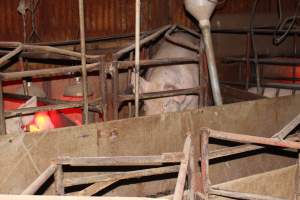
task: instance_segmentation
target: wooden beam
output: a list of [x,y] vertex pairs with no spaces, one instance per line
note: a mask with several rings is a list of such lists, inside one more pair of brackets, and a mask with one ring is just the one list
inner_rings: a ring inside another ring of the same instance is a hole
[[164,163],[175,163],[179,161],[183,156],[184,155],[180,152],[177,152],[173,153],[163,153],[162,155],[144,156],[124,156],[102,157],[61,157],[56,161],[60,164],[74,166],[137,166],[156,165],[160,165]]
[[[57,165],[55,164],[51,164],[37,179],[24,190],[21,194],[24,195],[32,195],[36,193],[39,189],[49,178],[50,177],[54,174],[57,168]],[[12,198],[6,198],[9,199],[14,199]]]
[[279,147],[296,149],[300,149],[300,144],[299,142],[295,142],[283,140],[279,140],[271,138],[259,137],[255,136],[247,135],[232,133],[221,131],[213,130],[208,128],[204,128],[201,130],[205,130],[209,132],[210,133],[210,137],[217,139],[225,140],[230,141],[245,143],[250,143],[262,145],[266,145]]
[[186,139],[184,145],[183,154],[184,152],[184,158],[181,160],[179,172],[176,184],[174,195],[174,200],[183,200],[185,182],[187,174],[188,166],[190,157],[191,145],[191,137],[189,134]]
[[[53,196],[29,195],[0,195],[0,200],[153,200],[151,199],[155,200],[157,198],[153,198],[135,197],[87,197],[69,196]],[[159,200],[163,200],[165,199],[161,199]],[[167,200],[166,198],[165,200]]]

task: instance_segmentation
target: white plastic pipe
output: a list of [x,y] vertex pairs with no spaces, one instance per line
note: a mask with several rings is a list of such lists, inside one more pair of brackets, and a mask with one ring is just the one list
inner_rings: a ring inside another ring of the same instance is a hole
[[140,3],[141,5],[140,0],[136,0],[136,6],[135,25],[135,117],[138,117],[139,115],[139,80],[140,62]]

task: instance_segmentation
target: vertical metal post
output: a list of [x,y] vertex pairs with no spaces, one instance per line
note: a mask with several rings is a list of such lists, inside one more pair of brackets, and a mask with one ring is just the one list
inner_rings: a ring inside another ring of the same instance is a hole
[[249,84],[251,71],[250,62],[250,50],[251,46],[250,39],[250,33],[248,33],[247,35],[246,42],[247,40],[246,51],[246,57],[245,55],[246,59],[246,81],[245,86],[247,91],[249,88]]
[[[205,83],[204,78],[204,68],[203,70],[204,65],[203,56],[201,56],[202,51],[201,50],[200,48],[199,55],[199,63],[198,61],[199,69],[199,85],[201,88],[199,89],[198,98],[199,98],[198,101],[198,108],[203,107],[204,107],[204,87]],[[200,38],[200,40],[200,44],[202,41]],[[200,45],[201,48],[201,44]]]
[[[128,74],[127,81],[128,87],[131,83],[132,73],[132,69],[130,68],[128,70]],[[128,117],[131,118],[132,116],[132,102],[130,101],[128,101]],[[133,52],[130,52],[130,55],[129,60],[132,61],[133,59]]]
[[118,66],[117,62],[113,62],[112,67],[112,79],[113,95],[113,119],[118,119],[119,99],[118,101],[119,87],[119,75]]
[[[293,50],[294,58],[297,58],[297,44],[296,46],[297,40],[297,34],[295,33],[293,37]],[[297,68],[296,67],[298,66],[294,65],[293,64],[292,69],[293,78],[292,83],[295,84],[296,82],[296,77],[297,79],[296,70]],[[296,90],[293,90],[292,93],[295,94],[296,92]]]
[[139,84],[140,58],[140,4],[141,4],[140,0],[136,0],[136,6],[135,25],[135,117],[138,117],[139,115]]
[[55,190],[57,195],[63,195],[65,194],[63,182],[64,175],[63,174],[63,169],[62,165],[58,164],[60,165],[57,165],[57,167],[56,171],[54,175],[55,179]]
[[[24,95],[28,96],[29,95],[29,91],[27,82],[24,78],[22,81],[24,91]],[[25,70],[24,61],[23,57],[19,57],[20,67],[21,65],[21,71],[24,71]]]
[[209,136],[209,132],[206,130],[202,130],[201,133],[201,171],[202,185],[203,193],[205,197],[206,200],[208,199],[209,185],[209,162],[208,153]]
[[80,36],[81,52],[81,56],[82,74],[82,82],[83,100],[83,122],[84,124],[88,124],[88,86],[87,79],[86,60],[86,52],[85,37],[85,33],[84,14],[84,0],[79,0],[79,9],[80,27]]
[[0,77],[0,135],[5,135],[6,133],[6,128],[5,117],[4,104],[3,91],[3,87],[2,82],[3,84],[2,77]]
[[102,108],[103,114],[103,120],[106,121],[108,120],[107,111],[107,95],[106,78],[106,66],[101,64],[99,64],[99,82],[101,97]]

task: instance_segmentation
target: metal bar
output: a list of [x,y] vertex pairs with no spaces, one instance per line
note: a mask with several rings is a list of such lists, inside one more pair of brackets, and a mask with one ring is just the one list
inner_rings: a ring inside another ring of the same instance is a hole
[[[200,51],[200,55],[202,54],[203,56],[199,56],[198,62],[199,70],[199,86],[202,86],[203,88],[199,90],[198,99],[198,108],[206,106],[205,105],[205,92],[207,85],[205,79],[205,77],[204,72],[205,74],[204,65],[205,64],[203,58],[204,60],[204,55],[203,52]],[[200,40],[200,44],[202,41],[203,40]]]
[[[140,67],[158,66],[176,64],[182,64],[193,63],[197,63],[199,58],[200,57],[183,57],[179,58],[165,58],[161,59],[145,60],[141,60],[140,63]],[[132,61],[118,61],[119,63],[118,69],[126,69],[131,68],[134,66],[134,62]]]
[[84,0],[79,0],[79,9],[80,29],[80,37],[81,51],[81,55],[82,75],[82,82],[83,102],[84,102],[83,109],[82,118],[83,124],[88,124],[89,120],[88,111],[88,81],[87,77],[86,60],[86,52],[85,37],[85,33],[84,14]]
[[[300,90],[300,85],[298,84],[293,84],[277,83],[262,83],[262,87],[276,88],[283,89],[287,89]],[[236,86],[244,86],[245,84],[246,83],[240,82],[224,81],[223,81],[220,83]],[[255,86],[255,84],[253,83],[249,83],[250,86]]]
[[[43,52],[36,52],[31,50],[27,50],[26,52],[23,51],[19,53],[19,57],[29,59],[35,59],[60,60],[67,60],[76,61],[80,60],[80,58],[72,56],[64,55],[60,54],[56,54],[49,52],[51,53]],[[11,51],[4,50],[0,50],[0,56],[5,55]],[[87,62],[94,62],[98,59],[94,58],[87,58]]]
[[252,143],[256,144],[274,146],[279,147],[296,149],[300,149],[300,144],[299,142],[295,142],[287,141],[283,140],[283,141],[270,138],[259,137],[255,136],[238,134],[220,131],[214,130],[207,128],[203,128],[200,130],[204,131],[208,131],[210,133],[210,137],[217,139],[219,139],[229,141],[239,142],[246,143]]
[[135,11],[136,9],[135,16],[135,66],[134,70],[135,78],[135,89],[134,87],[135,93],[135,117],[138,117],[139,115],[139,102],[140,80],[140,17],[141,7],[140,9],[141,4],[140,0],[136,0],[136,6]]
[[[37,99],[40,103],[41,102],[48,104],[63,104],[70,103],[70,101],[66,101],[58,99],[53,99],[42,97],[37,97]],[[7,93],[3,93],[4,97],[4,98],[8,98],[22,100],[27,100],[33,97],[34,96],[28,96],[19,94]],[[98,109],[96,105],[96,104],[98,100],[94,101],[94,100],[89,103],[89,111],[94,112],[101,112],[103,110],[102,105],[97,105],[102,109]],[[82,106],[83,104],[83,102],[81,101],[77,101],[78,105]]]
[[287,200],[287,199],[278,198],[269,196],[255,194],[247,193],[237,192],[225,190],[213,188],[214,189],[210,189],[209,193],[213,195],[221,196],[224,197],[228,197],[234,199],[252,200]]
[[[13,117],[17,115],[22,115],[31,114],[39,111],[43,111],[58,110],[70,108],[82,107],[83,106],[83,102],[81,101],[77,102],[69,102],[60,104],[43,106],[37,107],[22,108],[14,110],[10,110],[6,112],[5,113],[5,117]],[[92,100],[88,103],[92,104],[94,104],[98,103],[99,99],[94,99],[96,100]],[[94,108],[92,111],[98,111],[98,110]]]
[[211,133],[206,130],[201,130],[201,136],[200,134],[201,142],[201,172],[202,188],[203,194],[206,200],[208,199],[209,187],[209,166],[208,147],[210,134]]
[[103,120],[105,121],[109,120],[108,119],[107,111],[108,113],[107,104],[107,96],[106,77],[106,67],[99,64],[99,81],[101,97],[102,107],[103,116]]
[[[63,67],[48,69],[32,70],[30,71],[14,72],[0,73],[0,74],[3,78],[3,80],[7,81],[12,80],[16,80],[29,77],[47,77],[54,76],[60,74],[64,74],[72,72],[78,72],[81,70],[82,66],[80,65],[78,66],[73,66]],[[100,63],[96,62],[98,63],[87,64],[87,70],[95,70]]]
[[[105,36],[95,37],[86,38],[86,43],[90,43],[101,42],[112,40],[125,39],[132,38],[136,35],[133,33],[124,33],[126,34],[109,35]],[[69,40],[50,42],[46,42],[32,43],[33,45],[52,46],[63,46],[72,45],[76,45],[80,44],[80,40],[76,39],[74,40]],[[147,36],[157,31],[157,29],[153,29],[153,30],[141,32],[141,36]]]
[[[127,88],[128,88],[132,87],[130,86],[131,84],[132,74],[133,70],[130,68],[128,69],[127,80]],[[132,102],[130,101],[128,101],[128,116],[130,119],[133,115],[131,114],[133,113],[132,110]],[[129,60],[133,60],[133,52],[131,52],[129,58]]]
[[188,166],[190,157],[191,147],[191,137],[189,134],[186,139],[184,145],[183,151],[184,157],[181,161],[180,164],[179,172],[175,188],[174,196],[173,200],[182,200],[183,198],[185,182],[187,174]]
[[3,84],[2,78],[0,75],[0,135],[5,135],[6,133],[6,128],[5,115],[4,104],[3,91],[3,87],[2,83]]
[[55,172],[57,168],[57,165],[55,164],[51,164],[43,173],[39,175],[37,179],[26,188],[21,194],[22,195],[32,195],[36,193],[40,188]]
[[[300,66],[300,59],[288,58],[278,58],[276,57],[272,58],[257,58],[258,64],[275,65],[282,65],[282,67],[298,67],[299,64]],[[238,62],[247,62],[247,58],[243,57],[225,57],[223,60],[224,63],[228,64]],[[249,61],[253,63],[256,60],[253,58],[249,58]],[[269,66],[265,66],[263,67],[267,67]]]
[[[272,76],[264,76],[264,79],[267,80],[278,80],[283,81],[281,80],[287,81],[291,81],[295,84],[297,84],[296,81],[300,81],[300,78],[296,77],[297,76],[292,77],[288,77],[276,76],[272,77],[274,76],[270,77]],[[292,68],[295,69],[297,68]]]
[[247,37],[246,44],[247,42],[246,49],[246,54],[245,52],[246,56],[245,55],[246,59],[246,79],[245,83],[246,89],[247,91],[249,87],[250,76],[251,72],[250,60],[249,62],[251,47],[250,40],[250,32],[249,34],[248,32]]
[[60,104],[43,106],[37,107],[21,108],[14,110],[10,110],[5,112],[5,117],[8,118],[20,115],[24,115],[31,114],[37,112],[47,111],[54,110],[61,110],[63,109],[80,107],[84,104],[81,102],[70,102],[68,103]]
[[125,156],[103,157],[61,157],[56,161],[60,164],[74,166],[137,166],[156,165],[160,165],[164,163],[175,163],[181,161],[179,160],[183,158],[183,156],[182,152],[177,152],[173,153],[165,153],[161,155],[145,156]]
[[112,86],[113,90],[112,94],[113,108],[113,119],[118,119],[119,103],[119,94],[118,96],[119,90],[119,72],[117,68],[117,63],[113,63],[112,66],[112,74],[111,72],[112,80]]
[[[23,79],[22,81],[24,93],[25,95],[29,95],[28,83],[26,79]],[[24,64],[24,59],[23,57],[19,57],[19,60],[21,71],[24,71],[26,66],[27,69],[27,62],[26,60]]]
[[[140,41],[140,46],[142,46],[158,38],[168,30],[171,26],[172,25],[166,25],[161,28],[156,32],[144,38]],[[124,54],[128,53],[133,50],[135,49],[135,44],[133,44],[129,46],[120,50],[113,55],[113,57],[117,60],[119,60]]]
[[[47,46],[31,45],[25,44],[24,47],[24,49],[29,50],[36,51],[40,52],[41,51],[51,52],[52,53],[64,55],[79,58],[81,58],[82,54],[74,51],[72,51],[68,50],[59,48]],[[86,59],[87,58],[94,60],[99,59],[100,56],[98,55],[86,55]],[[80,10],[80,7],[79,8]],[[83,25],[84,27],[84,24]]]
[[[185,89],[171,90],[165,91],[155,92],[140,94],[140,98],[141,100],[157,98],[174,96],[185,95],[189,94],[193,94],[197,95],[198,94],[200,89],[204,87],[196,87],[194,88]],[[134,95],[119,95],[119,100],[120,102],[134,100]]]
[[[82,66],[80,65],[78,66],[73,66],[63,67],[48,69],[33,70],[20,72],[14,72],[0,73],[0,74],[3,78],[3,80],[7,81],[12,80],[16,80],[28,77],[48,77],[60,74],[65,74],[71,72],[78,72],[81,70]],[[195,63],[197,62],[199,58],[197,57],[183,57],[181,58],[162,59],[152,60],[141,60],[140,66],[143,67],[166,65],[175,64],[191,63]],[[118,69],[126,69],[130,68],[134,65],[134,61],[118,61]],[[87,64],[86,67],[87,71],[98,71],[100,62],[95,62],[97,63]],[[102,62],[103,66],[109,65],[109,63],[103,63]]]
[[[227,34],[248,34],[250,32],[249,27],[244,27],[246,28],[242,28],[226,29],[212,29],[212,33]],[[257,34],[262,34],[273,35],[275,30],[270,28],[268,29],[264,28],[260,29],[254,27],[253,30],[254,33]],[[300,30],[298,29],[291,29],[289,33],[290,35],[295,34],[299,34],[300,32]],[[279,30],[278,33],[284,33],[287,31],[285,30]]]

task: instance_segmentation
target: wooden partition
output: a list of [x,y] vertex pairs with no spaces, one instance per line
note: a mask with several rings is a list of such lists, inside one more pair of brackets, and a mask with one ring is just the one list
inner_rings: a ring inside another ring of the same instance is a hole
[[[164,152],[174,152],[182,150],[186,132],[190,131],[197,134],[202,127],[207,127],[217,130],[260,136],[269,137],[279,130],[300,112],[300,95],[275,99],[270,99],[232,104],[219,107],[211,107],[187,112],[163,114],[163,115],[113,121],[79,127],[72,127],[53,130],[42,133],[34,133],[26,135],[8,135],[0,137],[0,177],[0,193],[19,194],[42,172],[49,166],[50,161],[60,156],[97,156],[152,155],[160,154]],[[271,153],[266,151],[261,154],[251,154],[246,156],[234,157],[222,162],[215,161],[210,164],[210,177],[213,184],[220,183],[247,176],[295,164],[295,158],[283,154],[277,155],[276,152]],[[174,191],[176,175],[173,179],[167,179],[163,181],[149,180],[140,184],[133,183],[126,185],[120,183],[118,188],[108,194],[122,196],[145,196],[166,191]],[[216,141],[211,141],[210,150],[223,147]],[[71,175],[81,174],[78,172]],[[51,195],[51,190],[47,191]]]

